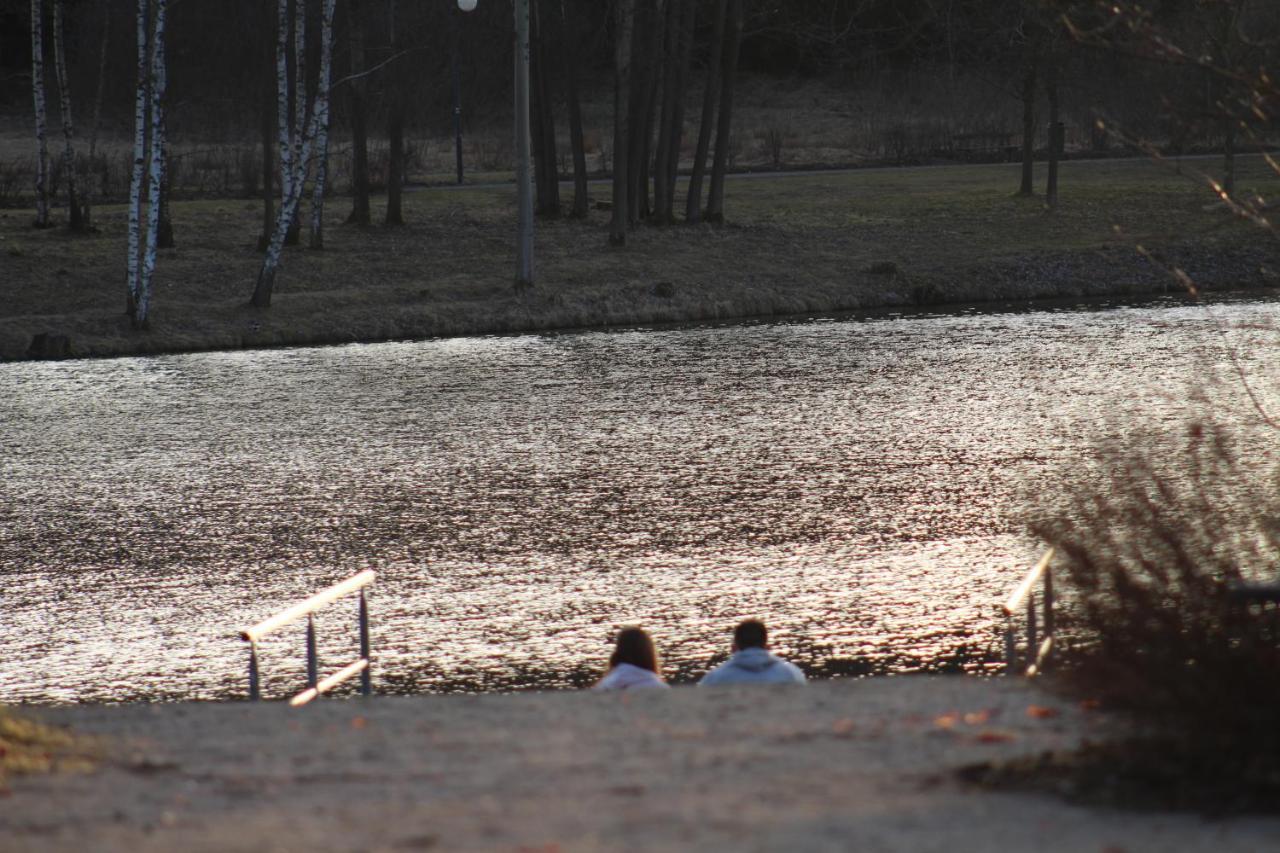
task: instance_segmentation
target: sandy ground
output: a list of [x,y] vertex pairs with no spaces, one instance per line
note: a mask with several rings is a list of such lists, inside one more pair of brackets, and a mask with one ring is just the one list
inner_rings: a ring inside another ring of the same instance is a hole
[[996,793],[965,787],[951,771],[967,763],[1064,747],[1104,735],[1113,722],[1021,681],[910,677],[817,683],[804,688],[686,688],[643,694],[564,693],[329,700],[295,711],[278,702],[34,709],[41,719],[103,737],[105,756],[96,772],[17,778],[0,802],[0,848],[6,851],[573,850],[606,850],[1119,851],[1212,850],[1216,853],[1278,849],[1280,820],[1255,818],[1212,821],[1194,815],[1122,812],[1076,807],[1051,796]]

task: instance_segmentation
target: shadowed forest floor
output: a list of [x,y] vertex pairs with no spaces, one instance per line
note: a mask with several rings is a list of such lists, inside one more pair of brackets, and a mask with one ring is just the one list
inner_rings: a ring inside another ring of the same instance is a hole
[[[178,248],[161,251],[155,279],[151,330],[134,333],[124,315],[126,212],[122,205],[95,208],[96,234],[72,235],[63,228],[33,231],[30,210],[0,211],[0,359],[23,358],[37,334],[65,335],[70,357],[393,339],[842,311],[873,307],[1148,292],[1177,288],[1163,269],[1138,255],[1137,244],[1184,268],[1202,288],[1224,289],[1280,284],[1280,244],[1268,233],[1231,219],[1192,171],[1217,167],[1217,160],[1187,160],[1182,171],[1137,159],[1063,163],[1061,206],[1048,212],[1041,198],[1017,198],[1017,165],[976,165],[731,178],[726,188],[726,225],[639,227],[622,250],[607,246],[608,211],[592,209],[589,219],[540,221],[536,229],[536,288],[518,294],[514,288],[514,186],[419,188],[405,194],[405,227],[347,226],[348,198],[328,200],[324,250],[287,249],[270,310],[247,306],[259,266],[260,201],[246,199],[175,202],[171,208]],[[1270,198],[1280,181],[1259,157],[1241,159],[1238,191]],[[608,185],[592,185],[594,201],[608,200]]]

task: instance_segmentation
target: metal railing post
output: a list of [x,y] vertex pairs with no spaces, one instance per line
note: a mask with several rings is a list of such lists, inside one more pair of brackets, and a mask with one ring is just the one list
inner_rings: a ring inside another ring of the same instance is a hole
[[307,619],[306,643],[307,665],[307,686],[314,688],[318,682],[318,666],[316,646],[316,636],[313,616],[309,613]]
[[1013,620],[1010,617],[1006,618],[1005,641],[1006,674],[1014,674],[1016,667],[1016,644]]
[[1034,664],[1037,654],[1039,646],[1038,641],[1037,620],[1034,594],[1028,596],[1027,603],[1028,641],[1027,653],[1028,665]]
[[[360,655],[365,661],[370,661],[370,651],[368,609],[365,591],[361,589],[359,599],[359,629]],[[369,665],[364,668],[361,673],[361,694],[367,696],[371,695],[371,660]]]
[[1047,566],[1044,573],[1043,610],[1043,618],[1044,630],[1046,637],[1053,637],[1055,633],[1054,592],[1051,567]]
[[249,671],[249,683],[250,699],[257,702],[260,698],[259,663],[256,642],[250,642],[250,648]]

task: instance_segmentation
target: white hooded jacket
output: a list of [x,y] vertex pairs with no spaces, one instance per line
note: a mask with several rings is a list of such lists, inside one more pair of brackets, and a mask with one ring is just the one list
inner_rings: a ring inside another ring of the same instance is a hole
[[704,676],[698,684],[707,686],[751,683],[762,684],[805,684],[805,677],[802,671],[794,665],[773,655],[762,647],[751,647],[737,652],[727,661]]
[[598,691],[609,691],[639,689],[669,689],[668,685],[656,674],[650,670],[627,663],[620,663],[611,669],[592,689]]

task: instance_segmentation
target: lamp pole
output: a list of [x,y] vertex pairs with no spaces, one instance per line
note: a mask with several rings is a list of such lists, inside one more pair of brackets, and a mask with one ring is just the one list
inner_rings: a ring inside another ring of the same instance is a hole
[[[462,142],[461,105],[460,67],[460,15],[452,14],[452,79],[453,117],[455,137],[456,180],[458,184],[463,184],[464,174]],[[457,7],[460,12],[465,13],[473,11],[477,5],[477,0],[457,0]]]
[[515,138],[517,156],[516,173],[518,196],[518,266],[515,284],[517,288],[531,287],[534,283],[533,256],[533,203],[531,185],[530,89],[529,82],[530,48],[530,0],[516,0],[515,9],[516,43],[515,68]]

